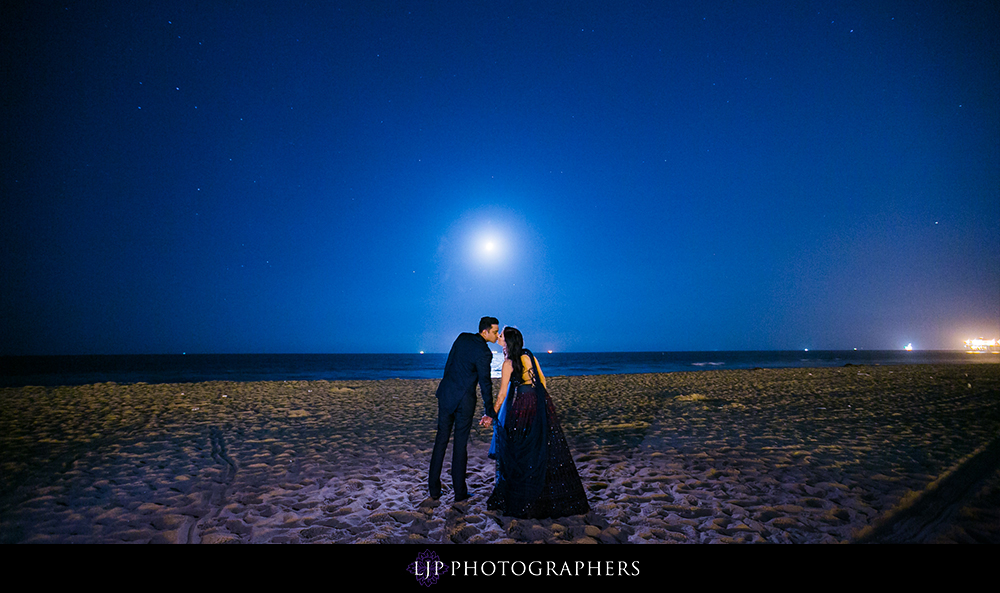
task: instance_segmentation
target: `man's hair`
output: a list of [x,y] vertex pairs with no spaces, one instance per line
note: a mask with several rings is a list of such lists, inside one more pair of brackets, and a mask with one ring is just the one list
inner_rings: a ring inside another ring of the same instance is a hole
[[490,317],[482,317],[479,323],[479,332],[491,329],[492,325],[499,325],[498,319],[494,317]]

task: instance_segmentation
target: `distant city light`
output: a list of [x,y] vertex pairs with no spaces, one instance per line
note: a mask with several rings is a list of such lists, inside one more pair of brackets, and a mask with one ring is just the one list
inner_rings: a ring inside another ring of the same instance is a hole
[[908,351],[912,351],[913,349],[912,343],[909,343],[905,346],[904,350]]
[[981,338],[966,340],[965,343],[965,348],[967,352],[977,353],[980,352],[985,352],[1000,353],[1000,339],[989,340]]

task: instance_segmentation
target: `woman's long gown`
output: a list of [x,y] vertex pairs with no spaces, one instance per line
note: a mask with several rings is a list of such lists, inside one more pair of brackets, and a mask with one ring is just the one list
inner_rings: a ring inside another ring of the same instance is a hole
[[504,515],[525,518],[559,517],[586,513],[590,509],[583,487],[550,397],[543,384],[535,378],[533,384],[517,382],[512,377],[508,395],[502,405],[494,433],[494,441],[490,456],[497,460],[497,481],[493,492],[487,501],[487,509],[500,511]]

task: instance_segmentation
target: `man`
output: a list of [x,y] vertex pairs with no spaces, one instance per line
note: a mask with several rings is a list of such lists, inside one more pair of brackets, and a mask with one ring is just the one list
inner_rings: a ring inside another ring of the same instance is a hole
[[440,476],[447,445],[454,427],[453,457],[451,471],[456,503],[471,497],[466,487],[467,445],[476,404],[475,387],[478,380],[485,410],[479,425],[489,428],[496,414],[493,408],[491,369],[492,354],[486,342],[497,343],[499,328],[498,319],[484,316],[480,321],[478,334],[461,333],[452,346],[446,364],[443,378],[438,387],[436,394],[438,401],[438,428],[431,461],[428,484],[431,498],[438,499],[441,494]]

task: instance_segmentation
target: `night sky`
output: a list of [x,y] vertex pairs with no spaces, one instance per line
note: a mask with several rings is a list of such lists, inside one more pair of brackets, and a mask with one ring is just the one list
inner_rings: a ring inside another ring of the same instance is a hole
[[319,1],[49,2],[4,2],[2,25],[2,166],[0,214],[0,354],[446,352],[459,331],[473,331],[484,314],[521,328],[528,348],[568,351],[843,349],[959,349],[967,337],[1000,337],[1000,13],[995,2],[863,2]]

